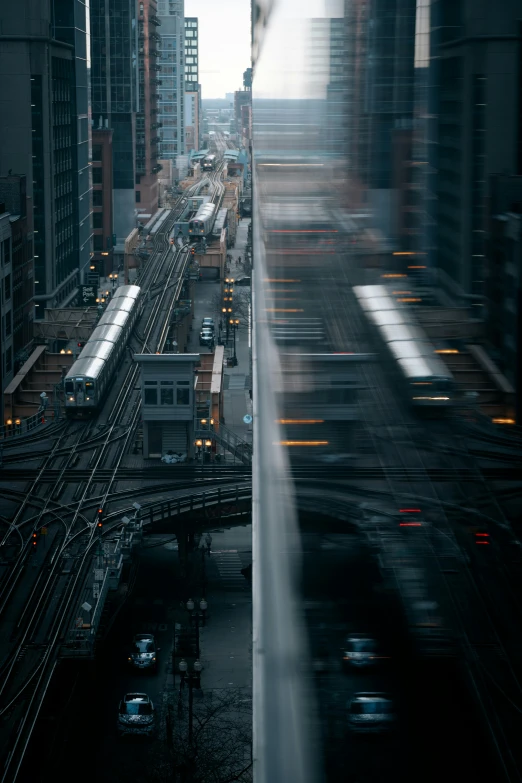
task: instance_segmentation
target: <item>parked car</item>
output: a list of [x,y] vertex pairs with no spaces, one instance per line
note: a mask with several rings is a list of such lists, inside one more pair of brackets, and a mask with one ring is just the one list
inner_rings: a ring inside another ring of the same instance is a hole
[[363,732],[378,733],[391,731],[395,727],[397,716],[393,702],[388,694],[379,692],[361,692],[355,694],[349,703],[348,722],[350,730],[356,732]]
[[146,693],[129,693],[120,701],[118,715],[117,728],[119,736],[132,735],[145,736],[149,737],[153,734],[155,726],[155,718],[154,705]]
[[379,659],[376,641],[371,636],[361,633],[351,633],[346,638],[342,650],[342,658],[343,668],[348,669],[354,667],[365,667],[375,665]]
[[200,331],[199,342],[200,346],[205,345],[209,346],[215,339],[213,330],[205,328]]
[[134,638],[131,651],[128,660],[131,665],[139,669],[156,669],[157,665],[157,651],[153,634],[137,634]]
[[205,317],[202,321],[201,329],[209,329],[213,331],[214,333],[215,329],[215,325],[213,319],[209,317]]

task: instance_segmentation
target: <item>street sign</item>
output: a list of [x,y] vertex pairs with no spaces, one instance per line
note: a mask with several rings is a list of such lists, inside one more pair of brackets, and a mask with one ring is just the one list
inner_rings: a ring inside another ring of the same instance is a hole
[[40,532],[42,536],[46,536],[48,533],[48,531],[47,527],[42,527]]
[[86,306],[93,306],[96,304],[97,292],[97,285],[92,284],[90,285],[80,285],[80,304]]
[[96,582],[101,582],[103,581],[104,571],[103,569],[94,569],[94,578]]
[[243,418],[244,423],[247,424],[251,424],[253,420],[253,418],[250,414],[246,414]]

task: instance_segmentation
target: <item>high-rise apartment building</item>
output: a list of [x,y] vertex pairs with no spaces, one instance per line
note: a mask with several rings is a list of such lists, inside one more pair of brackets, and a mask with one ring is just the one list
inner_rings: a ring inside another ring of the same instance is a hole
[[162,128],[161,134],[160,155],[162,159],[173,160],[185,151],[185,120],[184,116],[185,102],[184,75],[185,24],[183,0],[158,0],[158,16],[161,22],[160,33],[161,38],[158,62],[161,67],[158,106],[158,118]]
[[[522,18],[519,0],[505,0],[500,3],[478,3],[473,0],[431,0],[431,13],[429,105],[430,129],[429,149],[430,189],[428,196],[429,219],[436,228],[428,252],[429,263],[446,289],[454,294],[481,297],[484,293],[488,187],[490,174],[522,175],[522,114],[520,97],[522,68],[520,40]],[[481,301],[475,300],[477,316],[481,314]]]
[[91,80],[92,114],[94,127],[98,127],[101,118],[103,127],[111,128],[113,132],[112,148],[113,152],[113,184],[114,232],[117,237],[118,246],[122,245],[126,237],[135,226],[136,204],[135,188],[136,182],[136,113],[138,109],[138,46],[137,5],[136,0],[90,0],[91,37]]
[[161,40],[158,30],[161,23],[158,17],[156,0],[139,0],[138,9],[138,40],[139,102],[136,129],[136,182],[135,197],[137,211],[146,214],[153,214],[157,211],[159,193],[158,176],[161,166],[158,162],[158,149],[160,144],[158,109],[158,89],[161,84],[158,61],[159,47]]
[[185,148],[187,152],[192,149],[197,151],[199,147],[200,129],[200,95],[198,53],[198,18],[188,16],[185,20],[185,110],[184,114],[185,120]]
[[113,226],[113,158],[112,149],[113,133],[112,129],[101,126],[92,130],[92,152],[93,210],[92,214],[93,236],[93,256],[91,266],[92,271],[101,276],[107,276],[114,271],[116,266],[114,257]]
[[78,285],[89,270],[91,247],[91,226],[90,211],[91,193],[89,160],[90,144],[88,77],[89,26],[84,3],[79,0],[21,0],[13,4],[0,4],[0,28],[2,32],[2,50],[0,56],[0,177],[13,172],[26,177],[29,208],[33,212],[34,240],[35,297],[36,317],[43,317],[45,307],[66,306],[74,302],[78,292]]

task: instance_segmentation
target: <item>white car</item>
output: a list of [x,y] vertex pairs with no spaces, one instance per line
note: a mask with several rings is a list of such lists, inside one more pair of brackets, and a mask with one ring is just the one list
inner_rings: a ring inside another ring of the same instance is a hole
[[395,727],[397,717],[393,702],[388,694],[379,692],[361,692],[354,695],[349,703],[348,722],[350,730],[354,732],[382,733],[392,731]]
[[155,725],[154,705],[146,693],[129,693],[124,696],[119,705],[117,729],[120,736],[131,735],[139,735],[149,737],[153,734]]

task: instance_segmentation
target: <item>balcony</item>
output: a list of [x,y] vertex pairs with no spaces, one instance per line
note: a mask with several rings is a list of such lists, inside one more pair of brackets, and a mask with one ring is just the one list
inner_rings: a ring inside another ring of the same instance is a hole
[[160,143],[162,139],[158,136],[151,138],[150,142],[152,145],[156,145]]
[[154,14],[150,14],[149,17],[149,21],[150,23],[155,25],[156,26],[161,26],[161,20]]
[[156,174],[160,172],[163,168],[164,167],[160,164],[158,164],[152,168],[152,174]]
[[151,127],[151,130],[155,130],[159,128],[163,127],[163,122],[155,122],[157,123],[152,123],[150,127]]

